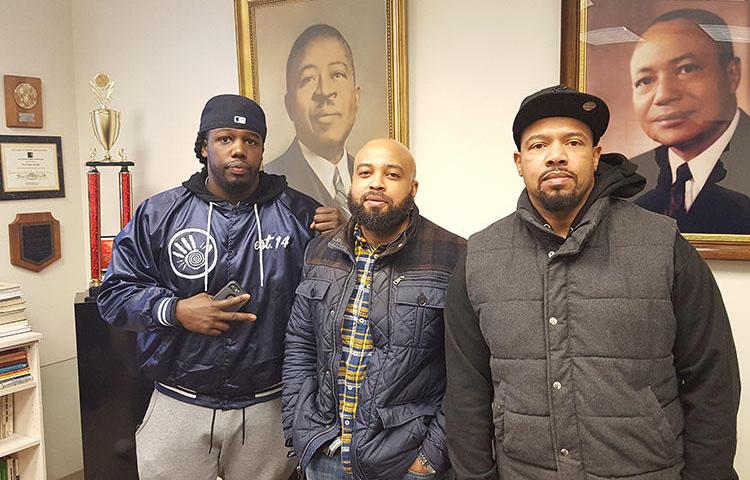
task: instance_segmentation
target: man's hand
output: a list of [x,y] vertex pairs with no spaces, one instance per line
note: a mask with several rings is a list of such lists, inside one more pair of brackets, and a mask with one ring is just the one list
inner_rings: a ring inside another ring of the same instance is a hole
[[178,300],[176,306],[176,318],[186,330],[206,335],[217,336],[230,329],[229,321],[256,321],[256,316],[249,313],[230,311],[235,307],[249,301],[250,296],[246,294],[215,302],[211,296],[204,292],[188,298]]
[[318,207],[315,212],[314,218],[310,228],[318,231],[322,233],[333,229],[345,223],[346,221],[343,213],[338,208],[332,207]]

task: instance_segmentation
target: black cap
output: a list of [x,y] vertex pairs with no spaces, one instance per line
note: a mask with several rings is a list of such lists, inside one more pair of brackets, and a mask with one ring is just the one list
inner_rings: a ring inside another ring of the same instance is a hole
[[576,119],[587,125],[592,131],[594,145],[598,144],[599,140],[606,130],[609,122],[609,109],[603,100],[593,95],[582,93],[562,85],[559,85],[543,89],[525,98],[522,102],[513,124],[513,136],[516,146],[520,149],[521,137],[524,130],[533,123],[541,119],[551,117],[568,117]]
[[219,128],[233,128],[252,131],[260,135],[265,142],[267,130],[265,115],[261,107],[254,101],[243,96],[231,94],[222,94],[209,99],[202,111],[199,130],[198,134]]

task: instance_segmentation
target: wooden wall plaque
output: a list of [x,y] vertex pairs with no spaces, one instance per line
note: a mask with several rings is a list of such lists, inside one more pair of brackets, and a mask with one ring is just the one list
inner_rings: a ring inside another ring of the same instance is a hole
[[55,219],[50,212],[41,212],[39,213],[24,213],[18,214],[13,222],[8,226],[9,232],[11,264],[23,268],[36,272],[40,271],[61,258],[61,247],[59,221]]
[[6,127],[36,128],[43,128],[43,123],[42,91],[40,78],[8,75],[4,75],[5,109],[6,123]]

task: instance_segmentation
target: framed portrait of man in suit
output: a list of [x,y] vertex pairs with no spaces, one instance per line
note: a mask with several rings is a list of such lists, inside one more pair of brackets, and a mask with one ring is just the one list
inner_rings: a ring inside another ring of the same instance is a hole
[[268,133],[264,153],[265,172],[285,175],[290,186],[309,195],[325,206],[337,206],[346,211],[346,199],[351,182],[353,157],[363,144],[374,137],[392,137],[408,145],[408,132],[406,50],[406,0],[235,0],[240,93],[258,101],[267,114]]
[[608,103],[611,113],[610,127],[601,142],[603,150],[623,153],[638,165],[638,172],[646,178],[646,188],[632,200],[646,209],[675,218],[680,231],[708,258],[750,259],[750,81],[750,44],[750,8],[746,2],[725,1],[632,0],[625,2],[618,0],[562,0],[561,82],[601,97]]

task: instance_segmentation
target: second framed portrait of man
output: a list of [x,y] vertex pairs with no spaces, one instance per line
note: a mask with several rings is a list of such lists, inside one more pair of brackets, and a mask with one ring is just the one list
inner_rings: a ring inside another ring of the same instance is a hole
[[611,110],[610,128],[602,140],[603,150],[623,153],[638,165],[638,172],[648,180],[645,189],[632,200],[642,207],[674,218],[683,234],[708,258],[750,259],[750,116],[750,80],[746,66],[750,63],[750,8],[746,2],[724,1],[628,0],[562,0],[562,25],[561,82],[605,99]]
[[289,185],[314,198],[324,205],[344,207],[353,167],[353,156],[362,145],[372,138],[391,137],[408,144],[405,0],[234,0],[238,38],[238,61],[241,93],[258,101],[266,112],[268,129],[264,155],[264,171],[286,175]]

